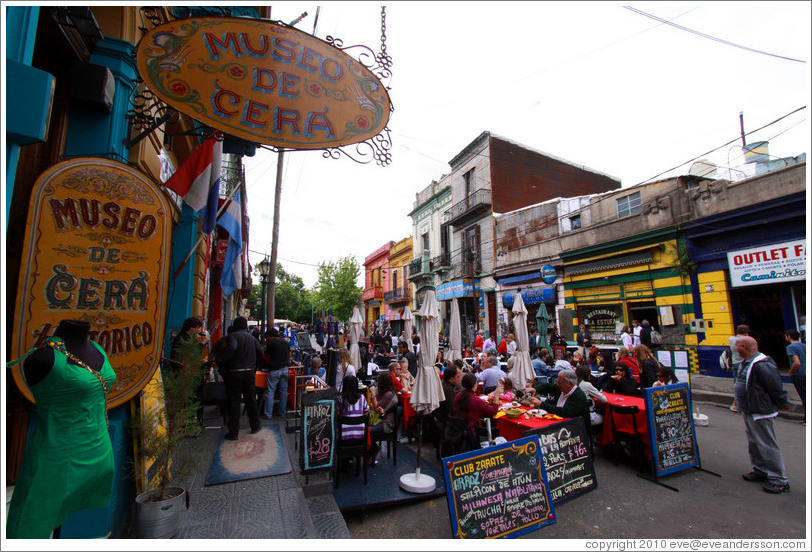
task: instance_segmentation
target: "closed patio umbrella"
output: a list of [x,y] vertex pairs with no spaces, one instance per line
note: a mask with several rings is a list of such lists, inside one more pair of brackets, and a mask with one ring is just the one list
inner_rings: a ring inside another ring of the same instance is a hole
[[364,322],[360,314],[358,307],[355,307],[350,322],[350,343],[349,352],[352,359],[353,365],[356,369],[356,373],[360,374],[362,369],[361,365],[359,341],[360,339]]
[[461,338],[461,326],[458,302],[456,298],[452,300],[450,326],[449,324],[450,333],[449,337],[450,345],[450,351],[445,358],[452,362],[457,359],[462,359]]
[[515,358],[514,365],[511,371],[507,376],[513,380],[515,389],[523,389],[526,381],[529,379],[535,381],[535,373],[533,369],[529,352],[529,342],[527,324],[527,310],[524,304],[521,293],[516,293],[515,300],[512,311],[514,314],[514,329],[517,348],[513,358]]
[[411,405],[420,415],[417,460],[415,473],[409,473],[400,477],[400,487],[409,492],[422,493],[431,492],[436,487],[436,483],[432,477],[420,473],[420,466],[422,447],[422,434],[423,414],[432,412],[438,408],[441,400],[445,400],[438,372],[434,365],[439,346],[438,337],[440,324],[438,307],[434,291],[428,290],[420,311],[416,314],[421,318],[423,334],[418,361],[418,370],[412,390],[410,401]]
[[408,351],[414,352],[414,347],[412,342],[413,328],[413,322],[414,318],[411,310],[408,304],[404,309],[403,313],[402,318],[404,322],[404,330],[407,347]]
[[538,334],[537,341],[537,349],[546,348],[549,350],[549,345],[547,333],[550,318],[547,312],[546,304],[542,303],[539,306],[538,312],[536,316]]

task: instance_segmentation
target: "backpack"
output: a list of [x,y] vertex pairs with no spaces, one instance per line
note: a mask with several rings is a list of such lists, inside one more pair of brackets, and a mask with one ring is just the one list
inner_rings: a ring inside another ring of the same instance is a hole
[[660,333],[655,330],[652,329],[650,334],[651,340],[652,345],[661,345],[662,343],[662,337]]

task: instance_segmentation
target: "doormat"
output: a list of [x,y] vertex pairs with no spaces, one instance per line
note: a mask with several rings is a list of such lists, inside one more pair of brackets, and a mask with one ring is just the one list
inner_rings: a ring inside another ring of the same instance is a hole
[[283,438],[278,425],[266,425],[257,433],[252,435],[247,431],[242,431],[237,441],[224,440],[225,432],[221,438],[204,485],[213,485],[275,475],[279,475],[291,472],[291,466]]
[[397,466],[392,466],[392,459],[386,457],[386,444],[379,453],[377,465],[367,469],[368,479],[367,486],[363,485],[363,472],[355,477],[355,467],[352,460],[347,471],[339,475],[339,489],[333,489],[333,495],[337,505],[342,513],[357,510],[363,510],[397,504],[402,504],[437,498],[445,495],[445,480],[442,471],[427,461],[425,454],[433,454],[433,450],[424,448],[421,463],[421,473],[433,477],[436,483],[436,489],[429,493],[412,493],[402,490],[399,486],[400,477],[405,474],[415,472],[417,454],[407,446],[398,445],[397,456]]

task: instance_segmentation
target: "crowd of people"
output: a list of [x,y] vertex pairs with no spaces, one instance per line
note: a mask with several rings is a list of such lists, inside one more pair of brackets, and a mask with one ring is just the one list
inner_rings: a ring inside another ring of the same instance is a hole
[[[566,418],[582,416],[589,428],[603,424],[606,415],[607,393],[641,397],[644,389],[679,382],[673,371],[659,362],[654,353],[650,323],[636,320],[622,328],[618,350],[596,347],[585,324],[579,327],[573,349],[552,327],[548,337],[549,348],[543,346],[536,330],[530,334],[530,357],[535,378],[519,383],[511,377],[518,347],[512,332],[497,341],[479,330],[472,344],[462,350],[462,359],[451,361],[444,358],[449,344],[440,332],[435,368],[442,382],[444,397],[436,411],[426,414],[430,430],[441,431],[451,418],[463,419],[472,447],[484,420],[494,417],[503,401],[523,400],[523,404]],[[371,435],[396,432],[404,443],[415,437],[411,429],[395,423],[404,413],[397,395],[410,393],[417,375],[420,334],[415,331],[409,344],[403,332],[397,336],[389,329],[372,328],[360,367],[354,365],[342,327],[330,318],[325,325],[320,318],[313,327],[271,327],[264,335],[248,330],[246,318],[238,317],[225,335],[212,345],[201,318],[188,318],[173,344],[174,353],[180,340],[197,338],[203,352],[210,346],[210,365],[216,366],[226,384],[228,440],[239,439],[239,408],[244,401],[252,434],[260,430],[260,417],[286,416],[288,389],[288,367],[294,363],[299,343],[295,335],[302,331],[312,333],[321,350],[310,350],[304,373],[326,382],[327,350],[336,350],[334,386],[338,392],[340,414],[368,414]],[[720,360],[733,372],[735,401],[731,408],[743,415],[753,469],[742,478],[765,483],[764,490],[773,494],[790,491],[771,419],[788,403],[774,360],[758,352],[758,345],[743,325],[730,340],[730,350]],[[797,331],[791,330],[786,335],[791,378],[801,398],[805,399],[805,348]],[[268,372],[264,411],[257,410],[254,373],[257,368]],[[374,465],[378,440],[371,439],[369,461]],[[354,436],[359,428],[344,427],[341,435]],[[550,349],[558,351],[555,359]]]

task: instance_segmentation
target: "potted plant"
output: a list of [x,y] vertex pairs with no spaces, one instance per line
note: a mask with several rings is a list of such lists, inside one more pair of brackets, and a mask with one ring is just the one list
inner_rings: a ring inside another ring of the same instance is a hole
[[161,377],[163,384],[163,405],[150,411],[142,410],[132,418],[131,428],[139,444],[139,456],[148,466],[145,482],[146,491],[136,497],[136,535],[140,538],[171,538],[177,534],[179,514],[184,507],[188,508],[189,495],[185,489],[170,484],[186,477],[198,464],[201,458],[200,447],[194,447],[191,439],[204,429],[198,418],[198,391],[202,382],[204,365],[199,344],[194,338],[182,342],[177,351],[177,360],[161,365]]

